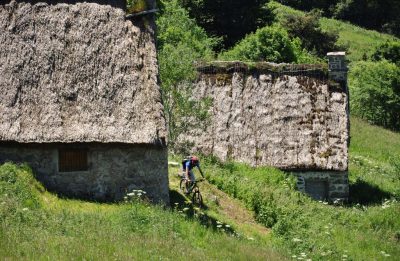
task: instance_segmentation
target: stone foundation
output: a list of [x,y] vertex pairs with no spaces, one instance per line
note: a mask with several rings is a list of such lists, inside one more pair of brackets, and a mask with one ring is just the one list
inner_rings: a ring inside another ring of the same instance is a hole
[[[65,196],[77,198],[104,201],[122,200],[125,194],[134,189],[140,189],[146,191],[148,196],[153,202],[169,204],[168,178],[167,157],[167,149],[154,146],[144,146],[120,144],[33,144],[26,145],[21,144],[4,144],[0,146],[0,163],[11,161],[19,163],[28,163],[32,168],[38,180],[43,183],[48,190],[53,191]],[[66,149],[83,149],[87,151],[88,171],[70,172],[60,172],[59,169],[58,157],[59,149]]]
[[292,174],[298,178],[297,186],[298,190],[304,192],[308,194],[313,198],[317,200],[345,201],[348,199],[349,191],[348,172],[328,171],[307,171],[305,172],[293,172]]

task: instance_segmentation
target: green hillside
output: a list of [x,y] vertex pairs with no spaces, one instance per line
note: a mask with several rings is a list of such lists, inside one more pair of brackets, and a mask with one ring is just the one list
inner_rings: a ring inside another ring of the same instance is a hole
[[[339,36],[338,43],[347,47],[349,52],[348,57],[350,61],[359,61],[363,59],[364,53],[369,57],[377,46],[384,43],[389,40],[400,40],[392,35],[380,33],[376,31],[362,28],[347,22],[326,18],[322,18],[320,20],[322,29],[331,32],[338,32]],[[278,22],[282,20],[286,14],[291,14],[304,15],[305,13],[287,6],[282,5],[276,2],[270,2],[269,5],[271,8],[275,9],[274,13],[276,14]]]
[[[217,228],[216,220],[204,215],[195,217],[189,213],[187,208],[177,207],[173,210],[138,202],[117,204],[100,204],[73,200],[61,199],[47,192],[43,188],[34,178],[29,168],[8,163],[0,166],[0,257],[4,260],[18,260],[22,259],[33,260],[148,260],[246,260],[279,260],[283,259],[278,253],[261,241],[249,238],[232,230],[225,232]],[[225,217],[225,222],[230,221],[229,217]]]
[[210,159],[207,165],[210,181],[220,189],[244,202],[248,208],[254,211],[257,221],[272,229],[272,244],[282,249],[290,256],[297,258],[324,260],[396,260],[400,253],[400,220],[398,216],[400,209],[400,134],[370,125],[356,118],[352,118],[350,154],[350,203],[342,205],[330,205],[325,202],[317,202],[294,190],[295,182],[291,176],[275,169],[269,168],[258,168],[254,169],[242,164],[234,163],[221,164]]

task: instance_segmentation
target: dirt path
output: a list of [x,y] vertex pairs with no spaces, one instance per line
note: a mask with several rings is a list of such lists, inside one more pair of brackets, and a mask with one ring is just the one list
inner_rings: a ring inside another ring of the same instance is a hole
[[[211,184],[206,181],[199,184],[203,199],[207,209],[203,211],[208,215],[226,224],[230,225],[239,233],[252,240],[265,240],[268,236],[270,230],[256,222],[254,218],[253,212],[247,209],[242,202],[231,197]],[[169,167],[170,178],[169,176],[170,184],[170,189],[175,193],[179,193],[179,197],[186,197],[179,191],[179,184],[180,180],[177,176],[179,169],[176,167]],[[175,199],[171,198],[172,203],[173,205]]]

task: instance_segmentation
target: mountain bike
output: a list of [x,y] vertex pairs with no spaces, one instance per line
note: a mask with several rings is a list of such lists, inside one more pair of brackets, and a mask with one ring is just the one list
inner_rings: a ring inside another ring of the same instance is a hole
[[181,191],[190,196],[192,193],[191,198],[193,205],[198,207],[201,208],[203,207],[203,199],[199,189],[198,184],[199,183],[204,181],[204,179],[198,180],[200,181],[189,182],[189,185],[186,181],[186,177],[181,177],[180,186]]

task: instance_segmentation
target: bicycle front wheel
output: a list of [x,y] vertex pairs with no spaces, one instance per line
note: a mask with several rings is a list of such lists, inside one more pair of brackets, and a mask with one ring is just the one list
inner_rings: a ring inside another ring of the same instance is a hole
[[201,196],[200,191],[195,191],[193,194],[192,198],[192,202],[194,206],[196,206],[200,208],[203,207],[203,203],[202,194]]
[[179,184],[180,189],[182,192],[186,192],[186,180],[185,179],[181,179],[180,182],[180,186]]

